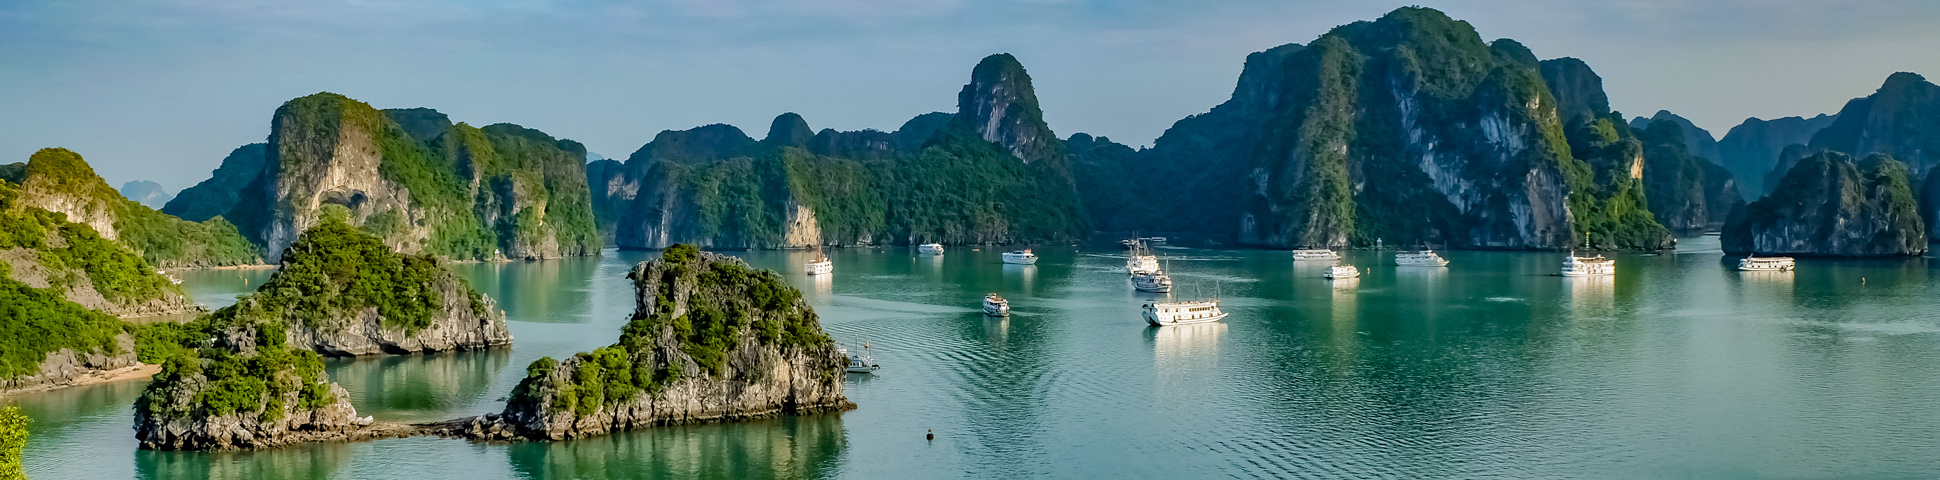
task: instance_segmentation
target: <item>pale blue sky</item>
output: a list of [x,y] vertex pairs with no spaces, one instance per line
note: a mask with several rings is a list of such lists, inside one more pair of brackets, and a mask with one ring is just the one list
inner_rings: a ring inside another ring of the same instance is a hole
[[[1228,97],[1245,54],[1289,42],[1305,43],[1334,26],[1377,16],[1404,4],[1306,1],[850,0],[670,0],[635,2],[591,0],[152,0],[0,1],[0,145],[0,162],[23,161],[35,148],[61,146],[78,150],[114,185],[130,179],[153,179],[173,192],[201,180],[232,147],[266,138],[270,114],[286,99],[321,91],[335,91],[383,108],[428,106],[477,125],[508,121],[581,141],[597,153],[622,158],[661,130],[730,122],[759,137],[775,114],[798,111],[815,127],[892,129],[916,114],[954,109],[955,95],[977,59],[994,52],[1012,52],[1031,70],[1050,125],[1061,137],[1080,130],[1143,146],[1180,118],[1204,111]],[[1785,0],[1508,1],[1459,0],[1424,4],[1473,23],[1485,38],[1515,37],[1543,57],[1583,57],[1604,77],[1615,108],[1636,116],[1668,108],[1719,134],[1745,118],[1832,113],[1849,98],[1868,94],[1895,70],[1940,75],[1940,2],[1917,0],[1837,2]]]

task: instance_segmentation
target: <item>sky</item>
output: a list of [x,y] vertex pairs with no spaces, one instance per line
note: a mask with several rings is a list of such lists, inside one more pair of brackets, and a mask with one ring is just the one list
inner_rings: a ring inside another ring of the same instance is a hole
[[[1001,52],[1016,54],[1033,78],[1047,121],[1060,137],[1082,131],[1132,145],[1148,145],[1177,119],[1204,112],[1229,97],[1246,54],[1286,43],[1307,43],[1337,25],[1376,18],[1401,4],[1356,1],[1072,0],[147,0],[5,0],[0,12],[0,163],[23,161],[39,148],[59,146],[79,151],[111,184],[146,178],[174,192],[205,179],[232,148],[267,138],[271,114],[283,101],[321,91],[337,92],[381,108],[432,107],[473,125],[511,122],[579,141],[603,156],[624,158],[662,130],[728,122],[760,138],[775,115],[801,113],[813,128],[892,130],[918,113],[955,110],[956,95],[980,57]],[[1543,58],[1583,58],[1603,77],[1614,108],[1634,117],[1671,109],[1719,136],[1746,118],[1834,113],[1849,99],[1869,94],[1896,70],[1940,76],[1940,1],[1667,0],[1577,1],[1452,0],[1422,4],[1473,24],[1485,39],[1514,38]]]

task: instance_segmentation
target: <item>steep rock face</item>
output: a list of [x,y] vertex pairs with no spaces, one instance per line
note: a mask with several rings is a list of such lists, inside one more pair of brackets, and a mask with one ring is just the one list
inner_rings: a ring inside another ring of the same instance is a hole
[[125,182],[119,191],[123,197],[151,208],[160,208],[173,199],[173,195],[169,194],[162,186],[152,181],[143,180]]
[[[1341,26],[1306,46],[1289,45],[1250,56],[1232,99],[1207,113],[1176,122],[1151,148],[1129,160],[1149,182],[1132,185],[1147,198],[1191,198],[1171,205],[1125,205],[1121,208],[1159,209],[1145,230],[1231,234],[1239,243],[1275,247],[1432,243],[1468,248],[1559,249],[1588,242],[1599,247],[1663,248],[1669,236],[1649,218],[1632,181],[1603,188],[1594,180],[1610,176],[1572,155],[1555,98],[1544,83],[1539,62],[1521,45],[1506,39],[1486,44],[1471,26],[1430,9],[1402,7],[1375,21]],[[1596,103],[1593,98],[1573,99],[1578,115]],[[1242,195],[1208,195],[1233,190],[1234,184],[1245,187]],[[1585,92],[1592,81],[1570,83]]]
[[662,259],[638,265],[629,276],[635,282],[637,308],[618,344],[558,361],[546,357],[534,362],[512,394],[502,414],[478,419],[477,423],[504,426],[478,430],[508,432],[521,438],[554,440],[588,436],[656,425],[739,419],[854,408],[841,394],[846,358],[822,331],[811,308],[773,272],[755,271],[737,259],[697,251],[684,245],[667,249]]
[[1557,101],[1557,112],[1564,125],[1593,121],[1611,111],[1601,78],[1582,60],[1569,57],[1540,61],[1540,71],[1548,87]]
[[1062,153],[1056,137],[1046,125],[1029,76],[1016,58],[1009,54],[997,54],[985,58],[973,69],[971,82],[960,91],[958,120],[978,133],[984,140],[1004,146],[1011,154],[1028,162],[1052,158]]
[[1653,122],[1662,121],[1671,122],[1681,128],[1686,144],[1686,149],[1690,154],[1714,163],[1719,162],[1721,157],[1717,139],[1708,131],[1695,125],[1687,119],[1666,110],[1660,110],[1650,118],[1639,117],[1632,120],[1630,125],[1634,130],[1641,131],[1648,130]]
[[47,353],[36,371],[30,374],[9,378],[0,378],[0,395],[23,391],[30,391],[74,385],[80,380],[106,372],[138,365],[133,337],[123,333],[115,338],[117,349],[78,351],[67,347]]
[[285,344],[331,356],[398,354],[480,349],[511,344],[512,338],[495,303],[448,270],[436,256],[395,254],[381,240],[338,221],[331,221],[307,232],[283,254],[280,269],[253,294],[239,298],[235,304],[211,314],[219,321],[230,323],[271,323],[287,335]]
[[1913,73],[1902,72],[1891,75],[1873,95],[1849,101],[1833,123],[1814,134],[1808,145],[1815,150],[1824,149],[1861,156],[1882,152],[1902,161],[1915,172],[1922,172],[1940,165],[1940,87]]
[[190,221],[200,222],[226,214],[235,208],[242,190],[261,173],[267,157],[267,143],[252,143],[235,149],[223,159],[217,169],[212,172],[212,177],[182,191],[164,206],[159,209],[163,212]]
[[1807,144],[1816,132],[1831,124],[1838,117],[1822,114],[1812,118],[1786,117],[1769,120],[1750,118],[1732,129],[1719,141],[1720,165],[1730,171],[1737,182],[1742,196],[1748,198],[1756,198],[1769,192],[1769,185],[1765,180],[1765,176],[1772,171],[1779,155],[1786,146]]
[[103,238],[114,240],[119,236],[116,226],[124,198],[95,173],[80,155],[63,148],[41,149],[32,155],[23,170],[24,174],[18,183],[19,193],[15,201],[19,205],[65,214],[69,221],[89,226]]
[[[124,244],[103,238],[92,227],[70,221],[66,215],[27,204],[21,188],[6,180],[0,180],[0,276],[25,288],[41,289],[81,307],[123,317],[137,317],[200,311],[182,289]],[[114,195],[115,199],[134,208],[145,208]]]
[[1661,120],[1651,122],[1647,130],[1638,135],[1645,146],[1646,165],[1644,178],[1650,210],[1657,221],[1679,235],[1693,235],[1721,228],[1734,205],[1742,202],[1739,191],[1730,173],[1723,168],[1689,153],[1687,149],[1688,143],[1683,139],[1684,129],[1674,122]]
[[135,435],[142,448],[154,450],[245,450],[269,448],[310,441],[348,437],[373,424],[371,417],[358,417],[345,389],[330,381],[317,354],[280,345],[282,334],[270,326],[243,324],[219,325],[197,324],[202,330],[189,337],[214,338],[208,345],[183,345],[183,354],[170,358],[136,402]]
[[453,124],[442,114],[430,109],[377,110],[363,103],[328,92],[287,101],[275,114],[263,169],[242,191],[228,216],[259,243],[272,262],[301,232],[321,223],[326,204],[346,208],[349,222],[382,237],[394,248],[410,253],[425,252],[457,259],[542,258],[596,254],[600,246],[586,183],[584,146],[507,123],[475,128],[463,123]]
[[1724,250],[1731,254],[1774,254],[1858,257],[1920,255],[1927,251],[1926,226],[1919,216],[1905,165],[1880,153],[1856,163],[1842,153],[1824,151],[1799,161],[1774,189],[1774,193],[1734,212],[1721,237]]
[[80,155],[66,149],[52,148],[39,151],[21,169],[18,205],[64,213],[69,221],[86,224],[102,236],[113,240],[134,251],[153,266],[167,268],[222,266],[260,263],[254,249],[233,224],[223,219],[210,219],[199,223],[179,219],[124,197],[97,174]]
[[662,248],[680,242],[713,248],[807,248],[816,246],[938,242],[964,245],[1078,240],[1089,230],[1069,157],[1043,121],[1028,76],[1010,55],[992,55],[979,64],[961,95],[958,114],[932,113],[915,117],[895,132],[823,130],[812,135],[806,121],[792,112],[776,118],[764,140],[756,141],[730,125],[710,125],[689,130],[662,132],[621,164],[599,164],[588,169],[601,224],[622,248]]

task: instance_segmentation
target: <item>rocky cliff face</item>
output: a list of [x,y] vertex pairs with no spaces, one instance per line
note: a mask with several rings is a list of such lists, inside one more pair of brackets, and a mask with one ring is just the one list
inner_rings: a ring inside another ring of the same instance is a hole
[[[380,236],[394,248],[411,253],[425,252],[457,259],[542,258],[596,254],[600,247],[587,188],[583,145],[507,123],[475,128],[428,109],[379,110],[336,94],[322,93],[285,102],[273,119],[271,135],[261,167],[238,193],[227,216],[259,243],[272,262],[301,232],[321,223],[326,204],[344,207],[351,223]],[[221,190],[232,183],[212,179],[203,190]],[[248,170],[247,158],[217,170]],[[214,191],[203,197],[223,196]]]
[[1734,205],[1742,202],[1738,188],[1730,173],[1722,167],[1690,154],[1683,136],[1685,130],[1675,122],[1661,120],[1651,122],[1647,130],[1638,135],[1645,148],[1646,165],[1644,172],[1646,198],[1650,199],[1649,208],[1658,222],[1677,234],[1690,236],[1721,228]]
[[254,250],[233,224],[219,218],[197,223],[176,218],[124,197],[96,173],[79,154],[65,149],[51,148],[36,152],[26,164],[18,164],[17,198],[11,203],[21,208],[35,208],[65,214],[66,220],[87,225],[102,237],[113,240],[134,251],[153,266],[166,268],[220,266],[260,263]]
[[1879,153],[1857,163],[1842,153],[1824,151],[1796,162],[1770,195],[1734,212],[1720,238],[1725,252],[1732,254],[1773,254],[1858,257],[1920,255],[1927,251],[1926,228],[1918,213],[1906,165]]
[[971,82],[964,87],[959,94],[958,120],[978,133],[984,140],[1004,146],[1011,154],[1027,162],[1053,158],[1063,154],[1058,139],[1046,125],[1029,76],[1019,62],[1010,54],[997,54],[985,58],[973,69]]
[[747,418],[854,408],[841,394],[846,359],[818,326],[815,314],[795,290],[770,271],[754,271],[736,258],[704,253],[683,244],[666,250],[662,259],[638,265],[628,277],[635,281],[637,309],[617,344],[560,361],[544,357],[530,366],[501,414],[478,418],[461,428],[476,436],[559,440],[658,425]]
[[331,356],[422,353],[480,349],[511,344],[512,339],[501,312],[490,298],[477,292],[446,268],[436,256],[395,254],[381,240],[335,220],[308,231],[283,254],[280,269],[254,293],[212,314],[224,322],[274,323],[287,335],[285,344]]
[[24,375],[8,378],[0,378],[0,396],[21,391],[32,391],[70,386],[85,379],[116,370],[137,366],[138,362],[133,336],[122,334],[115,337],[116,349],[94,349],[78,350],[71,348],[63,348],[46,353],[35,371]]
[[1769,187],[1777,182],[1767,183],[1765,177],[1772,172],[1780,154],[1786,146],[1807,144],[1815,133],[1834,122],[1836,116],[1822,114],[1812,118],[1786,117],[1769,120],[1750,118],[1732,129],[1719,141],[1720,165],[1729,170],[1739,186],[1741,195],[1746,198],[1756,198],[1769,192]]
[[[1558,249],[1589,242],[1602,247],[1662,248],[1670,238],[1642,212],[1634,181],[1600,186],[1595,179],[1628,177],[1607,174],[1573,156],[1559,109],[1567,104],[1570,114],[1583,119],[1598,102],[1588,92],[1597,81],[1587,76],[1557,87],[1583,93],[1562,104],[1545,84],[1540,64],[1526,48],[1508,39],[1485,43],[1471,26],[1429,9],[1403,7],[1375,21],[1341,26],[1306,46],[1290,45],[1251,55],[1232,99],[1209,112],[1179,121],[1147,151],[1130,159],[1150,182],[1131,186],[1151,198],[1192,198],[1190,202],[1169,202],[1144,230],[1231,234],[1242,244],[1279,247],[1427,243],[1469,248]],[[1233,185],[1245,186],[1242,195],[1209,195],[1232,190]]]
[[1913,73],[1902,72],[1891,75],[1878,91],[1869,96],[1852,100],[1842,109],[1833,123],[1814,134],[1809,144],[1810,148],[1842,152],[1857,156],[1882,153],[1902,161],[1917,174],[1940,165],[1940,87]]
[[115,226],[120,216],[121,204],[125,199],[96,174],[80,155],[63,148],[50,148],[41,150],[32,155],[22,170],[24,174],[18,183],[16,204],[64,214],[69,221],[89,226],[103,238],[115,241],[119,232]]
[[1631,121],[1630,126],[1636,131],[1645,131],[1649,129],[1651,124],[1658,121],[1665,121],[1673,123],[1681,129],[1686,144],[1686,150],[1692,155],[1716,163],[1721,157],[1717,139],[1707,130],[1699,127],[1687,119],[1666,110],[1661,110],[1649,118],[1637,117]]
[[226,214],[234,209],[244,188],[260,174],[267,157],[267,143],[253,143],[236,148],[223,159],[218,168],[212,171],[212,177],[182,191],[159,210],[165,213],[190,221],[200,222]]
[[347,438],[361,433],[374,423],[370,417],[358,417],[345,389],[330,381],[317,354],[280,345],[281,333],[265,325],[232,324],[219,326],[205,325],[209,330],[194,336],[216,338],[207,345],[198,345],[167,361],[136,403],[135,430],[141,448],[155,450],[243,450],[269,448],[310,441]]
[[915,117],[895,132],[812,130],[804,118],[790,112],[776,118],[764,140],[756,141],[730,125],[710,125],[688,130],[662,132],[621,164],[597,162],[587,169],[603,231],[610,229],[616,245],[633,248],[662,248],[680,242],[713,248],[777,248],[929,242],[987,244],[1075,240],[1088,232],[1081,198],[1062,144],[1043,123],[1028,76],[1012,56],[1001,54],[983,59],[961,94],[958,114],[931,113]]

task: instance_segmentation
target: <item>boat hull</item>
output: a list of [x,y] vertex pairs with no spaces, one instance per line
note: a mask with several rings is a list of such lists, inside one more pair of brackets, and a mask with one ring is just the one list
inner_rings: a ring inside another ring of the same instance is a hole
[[1150,326],[1162,326],[1188,325],[1218,322],[1226,318],[1229,314],[1222,312],[1217,314],[1205,317],[1184,319],[1159,319],[1149,314],[1144,317]]
[[1010,307],[1006,304],[992,304],[986,303],[983,307],[983,312],[986,316],[999,317],[1007,317],[1010,313]]

